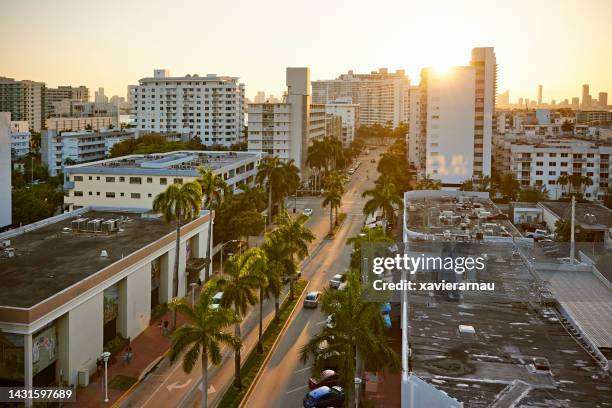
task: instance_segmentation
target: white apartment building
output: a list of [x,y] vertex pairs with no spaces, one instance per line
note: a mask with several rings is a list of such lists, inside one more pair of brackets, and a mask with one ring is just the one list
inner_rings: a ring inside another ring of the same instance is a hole
[[245,93],[244,84],[238,82],[238,78],[211,74],[201,77],[196,74],[179,77],[172,77],[167,69],[155,69],[153,77],[140,79],[138,86],[134,89],[133,100],[136,129],[160,132],[173,132],[190,133],[194,136],[198,136],[205,145],[219,144],[229,146],[244,141],[244,121]]
[[493,48],[473,48],[470,66],[455,67],[444,73],[436,72],[429,68],[423,69],[421,73],[420,94],[420,130],[418,155],[418,163],[419,173],[441,181],[444,187],[455,188],[468,179],[478,178],[491,174],[491,146],[493,130],[493,114],[495,109],[496,81],[496,73],[497,67]]
[[[297,167],[304,173],[306,166],[306,158],[310,135],[311,114],[310,75],[309,68],[287,68],[286,75],[286,81],[288,92],[283,103],[265,103],[249,105],[248,150],[260,154],[274,155],[285,160],[293,159]],[[325,128],[325,111],[323,107],[323,120],[322,127],[324,136]]]
[[10,112],[13,120],[20,121],[24,120],[28,122],[29,128],[38,133],[44,127],[45,109],[45,102],[46,88],[45,83],[26,80],[15,80],[12,78],[0,77],[0,112]]
[[329,115],[340,116],[342,123],[342,142],[345,147],[351,144],[355,138],[356,132],[360,125],[360,108],[358,104],[353,104],[351,98],[339,98],[325,104],[325,112]]
[[310,108],[309,121],[308,143],[309,145],[315,140],[322,140],[326,135],[326,104],[311,104]]
[[[181,227],[180,248],[176,247],[175,228],[157,215],[92,207],[66,213],[0,234],[0,241],[10,241],[10,257],[1,248],[0,289],[0,342],[3,352],[0,356],[0,385],[19,384],[28,388],[35,386],[57,386],[59,381],[65,381],[72,387],[87,386],[91,376],[96,374],[96,362],[109,343],[121,339],[134,339],[152,324],[156,324],[154,314],[157,307],[169,302],[175,297],[173,280],[177,279],[178,297],[189,296],[190,284],[205,279],[205,262],[211,218],[209,211],[202,211],[199,216]],[[178,257],[178,276],[174,276],[174,261]]]
[[11,168],[11,161],[10,122],[11,114],[8,112],[0,112],[0,228],[1,228],[12,223],[12,203]]
[[420,150],[424,148],[420,142],[421,127],[420,122],[421,113],[420,90],[419,86],[411,86],[409,93],[409,104],[410,108],[409,115],[409,131],[407,135],[408,157],[408,161],[411,166],[417,166],[419,162]]
[[200,177],[198,168],[203,167],[211,169],[222,177],[232,191],[240,191],[238,185],[243,183],[249,185],[254,183],[261,154],[252,152],[210,151],[174,151],[176,152],[142,155],[132,155],[64,167],[65,180],[64,189],[67,193],[64,202],[71,210],[94,205],[106,207],[145,210],[151,209],[155,196],[164,191],[170,184],[181,184],[196,180]]
[[560,198],[569,192],[570,187],[558,184],[559,176],[577,174],[590,178],[593,182],[593,186],[584,186],[584,198],[588,200],[602,199],[610,183],[610,157],[612,153],[612,144],[596,142],[572,138],[557,138],[537,139],[520,137],[515,135],[507,135],[495,139],[493,154],[495,171],[500,174],[512,173],[523,186],[545,186],[549,193],[549,198],[555,200]]
[[11,151],[13,158],[21,158],[27,155],[30,151],[30,146],[31,132],[11,132],[10,137],[10,143]]
[[313,103],[321,104],[328,103],[338,98],[351,98],[352,102],[360,106],[360,124],[370,126],[375,124],[384,125],[390,124],[396,128],[402,122],[408,123],[409,111],[409,95],[410,81],[403,70],[398,70],[394,73],[389,73],[385,67],[367,74],[356,74],[349,70],[347,74],[340,75],[337,79],[313,81],[312,86]]

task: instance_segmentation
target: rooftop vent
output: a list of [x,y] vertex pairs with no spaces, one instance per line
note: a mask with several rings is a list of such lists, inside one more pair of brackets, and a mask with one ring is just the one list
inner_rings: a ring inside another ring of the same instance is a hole
[[105,257],[109,257],[108,256],[107,250],[102,250],[100,253],[100,257],[107,258]]

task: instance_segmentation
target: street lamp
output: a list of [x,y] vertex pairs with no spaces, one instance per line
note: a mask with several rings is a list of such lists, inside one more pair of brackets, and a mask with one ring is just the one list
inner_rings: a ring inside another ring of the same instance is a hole
[[192,291],[192,306],[196,305],[195,304],[195,288],[199,285],[195,282],[193,282],[190,284]]
[[111,353],[107,351],[108,352],[103,352],[101,356],[104,362],[104,375],[105,393],[105,397],[104,402],[107,403],[109,402],[108,393],[108,377],[107,373],[108,369],[108,361],[111,355]]
[[230,240],[222,244],[221,249],[221,260],[220,258],[221,264],[221,273],[222,275],[224,271],[223,266],[223,254],[224,248],[227,244],[232,243],[238,242],[238,240],[232,239],[234,240]]
[[359,407],[359,403],[360,387],[362,383],[362,379],[360,378],[355,377],[354,379],[355,389],[355,399],[354,397],[355,403],[355,407],[357,408]]

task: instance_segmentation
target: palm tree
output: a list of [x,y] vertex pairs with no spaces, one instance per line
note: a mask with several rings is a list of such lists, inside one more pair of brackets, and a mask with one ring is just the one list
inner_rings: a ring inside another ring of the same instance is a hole
[[362,250],[363,246],[372,243],[391,243],[395,241],[379,226],[371,228],[367,227],[362,228],[361,233],[347,240],[347,245],[353,245],[353,250],[351,256],[351,267],[355,268],[359,268],[362,257]]
[[281,163],[281,167],[282,187],[280,201],[281,199],[281,211],[284,210],[284,198],[285,196],[293,193],[297,194],[297,190],[300,185],[300,181],[299,170],[295,164],[294,160],[290,159]]
[[308,149],[308,155],[306,163],[314,170],[313,189],[318,191],[320,178],[322,169],[327,167],[328,161],[328,154],[325,146],[322,141],[315,140],[312,144]]
[[[334,209],[340,207],[341,203],[342,196],[338,190],[334,189],[326,189],[323,194],[323,198],[322,207],[330,206],[330,214],[329,218],[330,226],[329,235],[331,236],[333,232],[333,217]],[[336,223],[338,221],[336,215]]]
[[[278,227],[271,234],[279,234],[279,239],[286,243],[291,259],[296,263],[308,256],[308,244],[316,238],[311,231],[304,225],[309,218],[302,214],[297,217],[293,218],[285,211],[277,215],[275,221]],[[294,276],[290,276],[290,299],[294,298]]]
[[277,156],[263,158],[260,162],[256,176],[256,182],[261,185],[265,185],[268,191],[268,209],[267,224],[271,224],[272,208],[272,202],[273,190],[275,191],[282,185],[282,164],[280,160]]
[[[327,176],[326,183],[328,190],[336,190],[339,194],[341,199],[345,191],[344,184],[346,177],[342,172],[338,171],[334,171]],[[336,225],[338,221],[338,209],[341,205],[341,202],[335,207],[336,213],[335,215],[336,219]],[[327,204],[323,204],[324,207]]]
[[569,183],[569,175],[565,174],[561,174],[557,179],[557,184],[561,185],[562,191],[565,192],[565,188]]
[[[155,197],[152,208],[154,212],[162,214],[165,222],[169,224],[175,221],[176,249],[176,253],[174,261],[173,288],[173,297],[178,297],[180,245],[180,228],[182,224],[195,218],[199,215],[202,202],[202,190],[200,184],[196,182],[190,182],[182,185],[175,184],[168,186],[166,190]],[[176,311],[173,314],[173,329],[176,328]]]
[[[262,246],[268,261],[269,274],[273,274],[278,276],[282,283],[282,277],[292,277],[296,275],[297,271],[297,266],[287,244],[283,240],[279,233],[270,232],[266,234],[266,238]],[[274,280],[272,285],[268,284],[268,292],[275,296],[275,319],[279,321],[279,311],[281,286],[275,287],[276,281]]]
[[[246,313],[249,305],[253,306],[257,302],[256,289],[260,282],[260,278],[252,270],[253,264],[257,261],[251,249],[247,250],[244,254],[234,257],[229,258],[225,263],[223,270],[223,275],[218,276],[214,281],[219,289],[224,292],[220,304],[224,307],[233,308],[236,315],[242,318]],[[235,361],[235,376],[234,385],[238,388],[242,388],[241,373],[241,356],[240,349],[235,349],[234,353]],[[240,322],[236,322],[234,329],[236,338],[241,339],[241,333]]]
[[385,230],[389,222],[393,222],[395,219],[395,208],[402,208],[403,202],[399,194],[397,193],[395,185],[386,180],[377,183],[374,189],[364,191],[362,195],[364,197],[372,197],[365,203],[363,211],[366,215],[371,215],[376,213],[380,209],[382,211],[385,222],[384,228]]
[[[364,301],[362,297],[363,288],[357,271],[351,271],[346,278],[346,288],[342,291],[326,289],[322,297],[322,310],[329,315],[334,314],[334,327],[327,327],[320,333],[312,338],[300,351],[300,358],[305,364],[311,356],[319,356],[315,361],[315,367],[319,368],[325,362],[320,360],[326,356],[336,355],[340,363],[341,380],[346,394],[345,405],[349,407],[354,405],[354,378],[361,375],[365,363],[376,369],[382,369],[387,366],[394,370],[399,369],[399,358],[390,345],[389,339],[385,336],[384,325],[380,311],[380,305],[374,302]],[[326,343],[327,347],[321,354],[321,343]]]
[[432,179],[429,175],[424,175],[419,181],[416,186],[417,191],[418,190],[439,190],[441,187],[441,181]]
[[573,189],[574,190],[579,190],[581,193],[584,192],[584,188],[593,185],[593,181],[590,177],[583,176],[579,173],[574,173],[569,176],[569,181],[570,185]]
[[192,306],[183,298],[171,304],[172,308],[186,317],[188,322],[175,331],[172,335],[169,357],[173,363],[185,350],[189,350],[183,355],[183,370],[187,373],[191,372],[200,356],[202,368],[202,398],[201,407],[206,408],[208,405],[207,401],[208,393],[208,364],[219,365],[222,360],[221,347],[225,345],[237,350],[241,346],[240,339],[230,334],[226,333],[226,329],[232,325],[241,322],[239,316],[232,310],[225,308],[212,309],[213,297],[218,288],[209,282],[203,288],[197,303]]
[[[203,167],[199,167],[198,170],[200,174],[198,181],[202,187],[202,192],[204,199],[204,206],[211,211],[210,216],[212,220],[212,209],[218,207],[223,201],[229,190],[228,186],[222,178],[212,170]],[[211,255],[212,237],[213,228],[211,223],[208,230],[208,241],[206,258],[207,262],[205,272],[205,282],[210,278],[210,270],[212,263]]]
[[262,340],[263,332],[263,305],[264,299],[268,298],[271,295],[275,295],[277,300],[280,295],[282,284],[281,276],[278,269],[270,266],[265,250],[259,248],[255,248],[251,250],[257,252],[257,259],[252,268],[252,273],[258,276],[259,296],[259,328],[257,349],[259,353],[263,352],[263,344]]

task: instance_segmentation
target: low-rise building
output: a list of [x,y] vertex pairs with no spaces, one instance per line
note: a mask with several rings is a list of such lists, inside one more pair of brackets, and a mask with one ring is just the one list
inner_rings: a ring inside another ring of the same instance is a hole
[[239,191],[239,185],[243,183],[249,185],[254,183],[257,167],[261,158],[261,153],[224,151],[174,151],[176,152],[141,155],[133,155],[64,167],[66,197],[63,201],[71,210],[94,205],[99,206],[148,210],[152,208],[154,198],[172,184],[181,184],[196,180],[200,177],[199,167],[209,168],[222,177],[232,191]]
[[566,195],[571,191],[577,189],[568,182],[560,184],[560,176],[578,174],[593,181],[592,185],[582,184],[579,188],[587,200],[602,199],[610,183],[610,156],[612,152],[612,144],[573,138],[560,138],[552,139],[519,137],[515,135],[507,135],[495,138],[493,155],[494,169],[499,174],[512,173],[522,186],[541,186],[545,187],[551,199],[558,199]]
[[58,132],[65,131],[75,131],[88,129],[95,130],[112,127],[110,126],[118,127],[118,117],[112,117],[109,116],[105,117],[66,117],[50,118],[46,119],[46,129],[58,130]]
[[30,146],[31,132],[11,132],[10,136],[11,154],[13,158],[21,158],[27,155],[30,151]]
[[[9,245],[0,250],[0,335],[3,351],[0,355],[0,386],[56,386],[61,379],[71,386],[86,386],[90,376],[96,372],[96,363],[109,343],[134,339],[150,325],[156,309],[174,298],[174,279],[178,280],[178,297],[187,295],[190,284],[204,279],[204,269],[211,220],[209,212],[203,210],[197,218],[181,227],[180,246],[176,247],[175,227],[156,215],[91,208],[84,208],[78,211],[64,214],[0,234],[0,241]],[[179,261],[178,276],[174,276],[174,263],[177,256]]]
[[[585,233],[584,240],[590,242],[603,242],[607,248],[612,247],[612,210],[600,204],[586,203],[575,203],[575,223]],[[542,217],[548,228],[554,231],[556,223],[561,219],[569,219],[571,212],[571,204],[568,202],[540,202],[536,205],[542,210]]]
[[593,125],[608,125],[612,124],[612,111],[604,110],[577,110],[576,113],[576,123],[580,124]]

